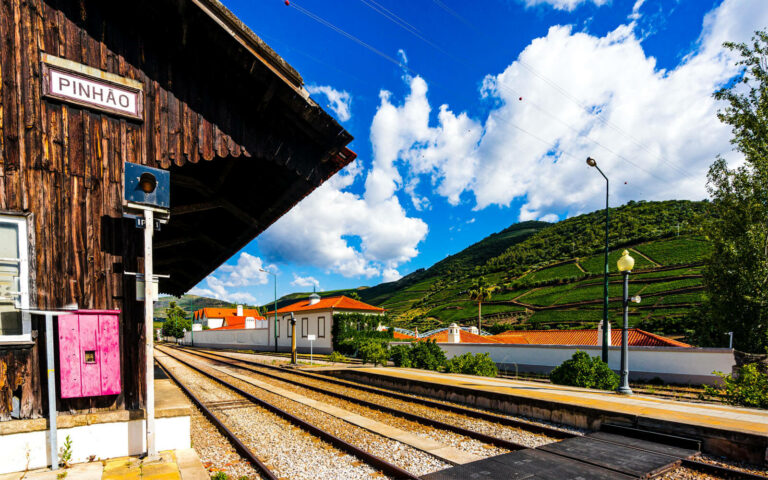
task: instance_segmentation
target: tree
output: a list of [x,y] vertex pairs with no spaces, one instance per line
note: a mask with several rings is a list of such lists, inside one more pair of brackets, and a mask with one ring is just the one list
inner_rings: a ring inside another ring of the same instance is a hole
[[350,292],[345,295],[349,298],[356,300],[361,301],[361,298],[357,292]]
[[469,298],[478,302],[478,331],[482,330],[482,319],[481,310],[482,302],[490,299],[492,295],[492,287],[488,286],[485,278],[481,276],[474,283],[473,288],[469,290]]
[[731,125],[733,136],[731,142],[744,157],[744,164],[734,169],[729,169],[724,159],[719,157],[709,169],[707,189],[712,199],[711,212],[703,226],[714,247],[703,278],[706,294],[695,330],[701,345],[724,346],[727,332],[733,332],[735,349],[762,354],[768,345],[768,245],[768,132],[768,31],[757,31],[749,44],[724,43],[725,47],[742,55],[737,64],[742,67],[741,77],[714,94],[715,98],[728,103],[717,115],[723,123]]
[[178,338],[183,338],[185,329],[190,332],[191,328],[191,320],[185,318],[186,316],[186,311],[177,305],[175,301],[171,301],[166,309],[166,320],[163,324],[162,331],[163,336]]

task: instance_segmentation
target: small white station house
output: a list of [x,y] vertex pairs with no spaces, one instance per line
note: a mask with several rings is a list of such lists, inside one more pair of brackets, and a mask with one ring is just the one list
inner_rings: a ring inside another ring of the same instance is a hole
[[[333,351],[331,334],[334,313],[358,313],[372,315],[383,315],[385,310],[345,296],[337,296],[322,298],[314,292],[310,297],[278,309],[276,319],[274,311],[266,312],[266,322],[260,316],[255,323],[255,328],[244,325],[238,327],[236,323],[228,324],[227,316],[218,311],[228,309],[203,309],[195,312],[195,321],[207,322],[210,330],[187,332],[183,343],[202,347],[219,348],[247,348],[257,350],[275,350],[275,340],[280,351],[291,351],[292,333],[290,319],[292,313],[296,323],[296,340],[297,350],[302,353],[310,351],[310,335],[314,335],[312,350],[317,353],[329,353]],[[217,327],[213,327],[213,322],[218,322],[221,317],[223,323]],[[243,310],[243,316],[250,316],[247,310]]]

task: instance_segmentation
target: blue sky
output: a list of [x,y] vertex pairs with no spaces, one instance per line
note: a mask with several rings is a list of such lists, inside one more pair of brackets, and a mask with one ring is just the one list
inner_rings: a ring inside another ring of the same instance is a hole
[[710,94],[737,73],[732,56],[720,47],[724,40],[746,41],[754,30],[768,26],[768,8],[764,0],[461,0],[298,0],[224,0],[224,4],[302,75],[310,95],[356,137],[351,146],[359,160],[334,177],[190,292],[248,303],[265,303],[273,297],[272,278],[260,271],[262,267],[278,274],[278,295],[296,291],[327,290],[388,282],[433,263],[517,221],[535,219],[554,221],[599,208],[603,201],[604,181],[583,162],[587,155],[595,157],[612,182],[612,205],[635,199],[705,198],[705,170],[720,153],[732,163],[741,161],[731,150],[728,130],[714,118],[718,107]]

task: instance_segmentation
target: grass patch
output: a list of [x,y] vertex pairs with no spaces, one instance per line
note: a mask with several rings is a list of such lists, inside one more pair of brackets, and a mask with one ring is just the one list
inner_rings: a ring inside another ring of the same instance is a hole
[[[596,274],[604,273],[604,253],[591,256],[579,262],[583,269],[589,273]],[[625,248],[609,251],[609,259],[608,264],[609,268],[609,272],[613,273],[617,272],[617,262]],[[635,269],[651,268],[655,266],[643,257],[636,254],[634,255],[630,254],[635,260]]]
[[663,265],[670,265],[699,262],[705,259],[711,250],[711,245],[705,239],[698,237],[683,236],[673,238],[668,240],[651,242],[639,245],[635,248],[655,261]]
[[533,272],[525,276],[524,280],[530,283],[555,279],[577,277],[585,274],[574,264],[570,263],[547,268]]

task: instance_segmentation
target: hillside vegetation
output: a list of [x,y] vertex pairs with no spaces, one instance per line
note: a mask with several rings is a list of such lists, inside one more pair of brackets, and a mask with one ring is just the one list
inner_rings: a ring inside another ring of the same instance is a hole
[[[381,284],[374,287],[322,293],[323,297],[356,291],[363,301],[386,308],[391,315],[393,325],[424,331],[456,322],[465,326],[477,323],[477,304],[470,300],[467,293],[477,278],[482,276],[494,287],[493,296],[482,308],[484,327],[494,330],[517,329],[594,328],[602,318],[605,218],[601,210],[552,224],[541,222],[523,222],[509,227],[424,270],[419,270],[395,282]],[[695,228],[698,217],[706,212],[708,202],[665,201],[661,202],[633,202],[610,210],[610,317],[615,327],[620,325],[622,285],[615,264],[623,249],[627,248],[635,259],[635,270],[630,278],[630,294],[642,296],[642,304],[631,304],[630,324],[643,329],[685,340],[690,331],[687,321],[687,313],[702,300],[701,273],[710,245]],[[292,301],[307,297],[308,293],[290,295]]]

